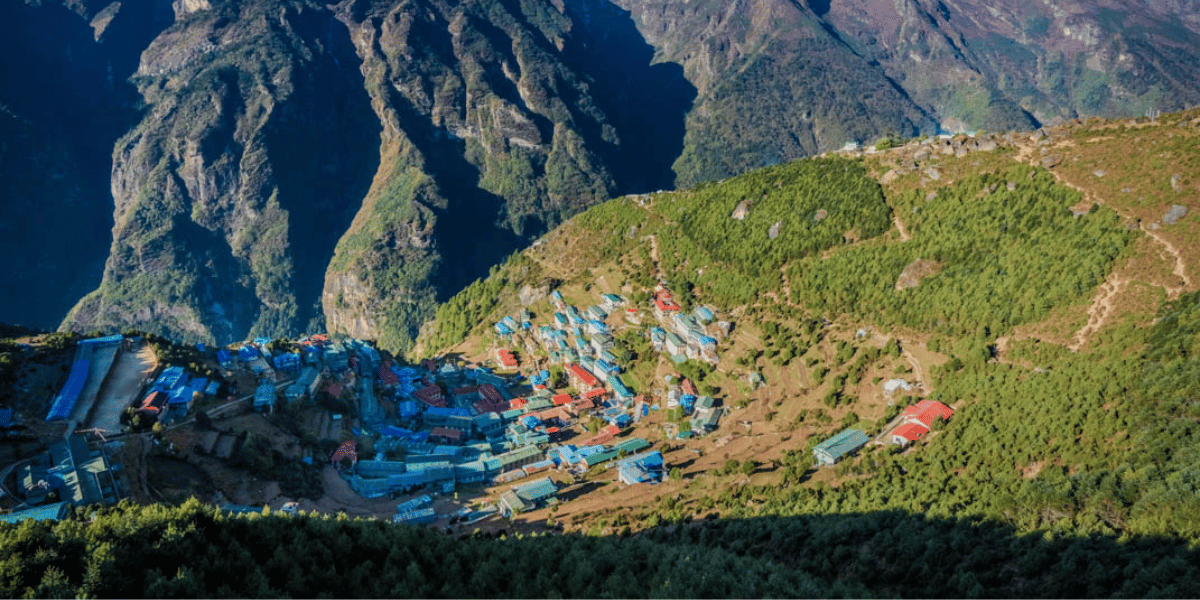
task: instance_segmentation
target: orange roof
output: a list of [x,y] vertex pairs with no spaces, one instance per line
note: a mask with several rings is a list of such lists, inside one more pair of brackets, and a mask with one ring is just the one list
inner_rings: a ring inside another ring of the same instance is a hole
[[524,408],[528,402],[526,398],[522,397],[518,397],[511,400],[509,404],[514,409]]
[[684,379],[682,383],[682,389],[684,394],[693,396],[697,395],[696,390],[694,386],[690,380]]
[[584,393],[584,398],[591,399],[603,397],[608,393],[606,389],[602,388],[595,388],[597,389],[590,390]]
[[898,427],[893,431],[893,435],[902,437],[906,439],[910,442],[915,442],[930,429],[918,423],[906,423]]
[[953,409],[940,402],[931,400],[922,400],[916,404],[905,408],[903,414],[904,420],[918,422],[927,427],[931,427],[933,422],[936,418],[940,417],[944,420],[948,420],[954,413]]
[[572,364],[567,367],[571,374],[580,380],[581,384],[589,388],[594,388],[600,385],[598,380],[590,373],[585,369],[580,366],[575,364]]
[[570,404],[574,400],[571,395],[565,393],[556,395],[552,399],[553,405],[559,405]]

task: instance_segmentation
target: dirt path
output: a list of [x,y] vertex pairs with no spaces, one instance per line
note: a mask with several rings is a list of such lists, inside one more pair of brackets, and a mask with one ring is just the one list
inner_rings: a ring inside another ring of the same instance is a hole
[[659,249],[656,235],[654,234],[649,235],[651,247],[651,257],[654,263],[654,277],[661,282],[664,281],[663,274],[661,267]]
[[152,347],[145,343],[137,352],[121,349],[113,363],[107,379],[99,391],[96,402],[90,416],[90,427],[113,432],[121,430],[120,417],[126,406],[133,402],[136,396],[141,389],[143,381],[153,372],[157,361]]
[[[1099,330],[1112,312],[1114,299],[1129,283],[1128,279],[1120,278],[1114,275],[1102,285],[1087,312],[1088,316],[1088,323],[1076,333],[1069,347],[1073,351],[1078,351],[1086,342],[1088,337]],[[1140,230],[1157,242],[1170,257],[1173,267],[1172,272],[1183,283],[1182,287],[1162,285],[1169,299],[1175,299],[1184,291],[1193,287],[1191,278],[1187,275],[1185,263],[1177,248],[1162,236],[1154,231],[1144,228]],[[1059,171],[1049,170],[1057,182],[1081,193],[1087,202],[1098,204],[1105,204],[1099,196],[1065,179]],[[1015,160],[1038,166],[1032,157],[1032,147],[1020,146]]]
[[1185,288],[1191,288],[1193,284],[1186,272],[1185,264],[1181,255],[1177,249],[1168,241],[1156,232],[1143,228],[1143,232],[1160,244],[1173,259],[1173,274],[1179,278],[1183,283],[1183,287],[1178,287],[1164,286],[1169,299],[1175,299],[1183,292]]
[[1104,282],[1098,289],[1097,295],[1088,309],[1088,322],[1077,332],[1068,348],[1073,352],[1077,352],[1086,342],[1089,336],[1100,330],[1112,312],[1114,299],[1127,284],[1129,280],[1114,278]]
[[893,221],[895,226],[899,232],[900,238],[900,242],[909,241],[911,237],[907,231],[903,223],[900,219],[897,213],[893,210]]

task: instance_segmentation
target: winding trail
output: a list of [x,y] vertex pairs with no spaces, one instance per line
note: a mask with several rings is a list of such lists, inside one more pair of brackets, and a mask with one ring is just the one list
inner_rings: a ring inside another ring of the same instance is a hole
[[[1088,321],[1073,337],[1068,349],[1076,353],[1086,342],[1089,337],[1100,330],[1113,312],[1114,300],[1129,284],[1129,279],[1118,276],[1114,270],[1106,281],[1098,288],[1096,296],[1087,311]],[[1172,273],[1184,284],[1180,287],[1167,285],[1160,286],[1167,292],[1168,299],[1173,300],[1186,290],[1194,287],[1191,278],[1187,275],[1185,263],[1177,248],[1159,234],[1146,228],[1139,229],[1160,245],[1170,257],[1168,261],[1173,263]],[[1079,192],[1089,202],[1104,205],[1105,203],[1098,195],[1065,179],[1059,170],[1046,169],[1059,183]],[[1014,160],[1040,167],[1035,158],[1032,146],[1020,145]]]
[[1088,321],[1086,325],[1076,332],[1071,343],[1067,348],[1076,353],[1086,342],[1089,336],[1100,330],[1113,311],[1113,302],[1116,296],[1128,285],[1129,280],[1113,277],[1098,287],[1098,293],[1087,311]]
[[1172,272],[1176,276],[1183,282],[1183,287],[1164,286],[1169,299],[1175,299],[1183,292],[1185,288],[1191,288],[1193,284],[1186,272],[1185,264],[1182,257],[1177,248],[1156,232],[1143,228],[1143,232],[1160,244],[1167,253],[1171,255],[1174,265]]

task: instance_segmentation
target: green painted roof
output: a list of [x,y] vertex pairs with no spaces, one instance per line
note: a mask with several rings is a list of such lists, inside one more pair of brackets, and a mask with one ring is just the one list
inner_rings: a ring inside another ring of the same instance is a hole
[[855,429],[846,429],[829,439],[819,444],[814,448],[814,452],[821,451],[827,453],[836,460],[838,458],[863,446],[869,441],[869,437],[862,431]]

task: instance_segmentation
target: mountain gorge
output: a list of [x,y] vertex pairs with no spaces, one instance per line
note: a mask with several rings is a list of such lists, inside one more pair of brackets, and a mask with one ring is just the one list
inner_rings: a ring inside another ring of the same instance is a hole
[[7,254],[3,319],[37,324],[84,330],[135,327],[191,340],[227,341],[324,329],[378,340],[386,348],[407,349],[436,306],[511,254],[586,207],[621,194],[685,186],[891,134],[903,137],[947,130],[1021,128],[1081,114],[1123,115],[1200,103],[1200,24],[1194,3],[993,4],[989,9],[950,1],[849,2],[570,0],[349,0],[333,5],[297,0],[135,0],[120,2],[18,3],[0,79],[3,172],[10,183],[0,220]]

